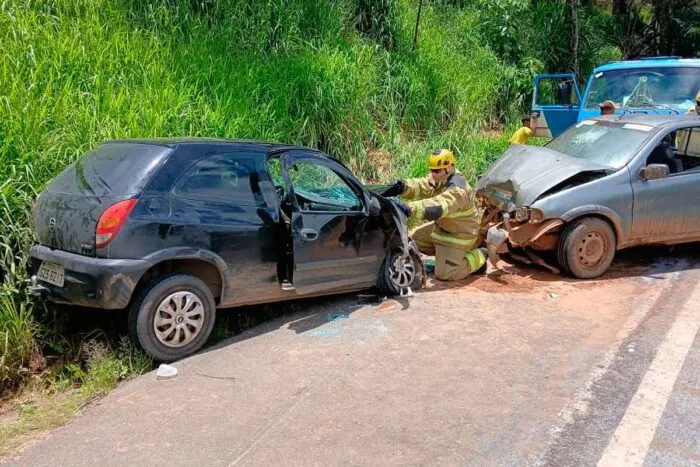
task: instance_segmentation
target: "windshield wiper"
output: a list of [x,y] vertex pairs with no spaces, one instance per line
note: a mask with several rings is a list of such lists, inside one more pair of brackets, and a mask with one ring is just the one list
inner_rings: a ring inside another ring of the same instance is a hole
[[678,115],[680,115],[680,112],[672,107],[668,105],[664,104],[655,104],[651,107],[658,108],[662,108],[673,112]]
[[678,115],[682,114],[678,110],[668,105],[664,104],[649,104],[645,105],[625,106],[623,108],[621,105],[620,110],[624,113],[635,113],[635,110],[650,109],[663,109],[668,110]]

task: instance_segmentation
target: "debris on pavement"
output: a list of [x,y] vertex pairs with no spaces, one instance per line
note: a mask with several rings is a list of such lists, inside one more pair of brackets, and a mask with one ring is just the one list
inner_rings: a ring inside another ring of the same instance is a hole
[[328,316],[328,321],[335,321],[341,319],[347,319],[349,314],[345,313],[329,313]]
[[197,373],[197,376],[213,379],[227,381],[235,381],[235,377],[227,376],[218,376],[200,373]]
[[391,299],[393,300],[387,300],[382,303],[378,306],[378,311],[383,312],[391,311],[396,309],[400,309],[401,308],[401,304],[395,300]]
[[423,263],[427,274],[434,274],[435,266],[435,260],[433,259],[423,259]]
[[157,380],[167,380],[176,378],[178,374],[177,368],[165,364],[161,364],[157,371]]

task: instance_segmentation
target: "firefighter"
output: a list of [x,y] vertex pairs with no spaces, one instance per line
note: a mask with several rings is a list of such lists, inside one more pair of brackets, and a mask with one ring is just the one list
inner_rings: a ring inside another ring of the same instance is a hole
[[409,235],[415,242],[421,253],[435,257],[435,277],[440,280],[460,280],[473,273],[486,271],[487,250],[483,248],[475,248],[480,225],[480,212],[476,204],[473,191],[462,174],[456,170],[454,155],[449,149],[442,149],[431,154],[428,158],[430,175],[425,178],[393,181],[384,196],[401,196],[411,202],[396,200],[398,206],[410,218],[428,222],[412,230]]

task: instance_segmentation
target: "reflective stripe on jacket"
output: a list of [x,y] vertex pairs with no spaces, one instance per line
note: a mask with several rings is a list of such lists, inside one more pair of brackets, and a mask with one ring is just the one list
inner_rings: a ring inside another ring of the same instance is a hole
[[474,193],[466,180],[458,171],[439,184],[433,185],[430,177],[405,180],[406,186],[402,196],[407,199],[414,200],[410,204],[413,213],[413,217],[419,220],[435,221],[436,226],[431,235],[431,239],[437,244],[461,248],[468,250],[474,247],[479,231],[481,214],[475,203]]

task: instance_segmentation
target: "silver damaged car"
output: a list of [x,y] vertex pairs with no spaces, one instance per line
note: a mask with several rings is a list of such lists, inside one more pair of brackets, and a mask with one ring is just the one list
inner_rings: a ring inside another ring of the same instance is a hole
[[482,227],[491,262],[495,264],[499,254],[509,253],[514,258],[541,265],[555,272],[562,270],[578,278],[594,278],[603,274],[609,267],[617,250],[633,246],[651,244],[674,244],[700,241],[700,116],[628,114],[595,118],[578,123],[543,147],[513,145],[487,170],[477,183],[477,194],[484,208]]

